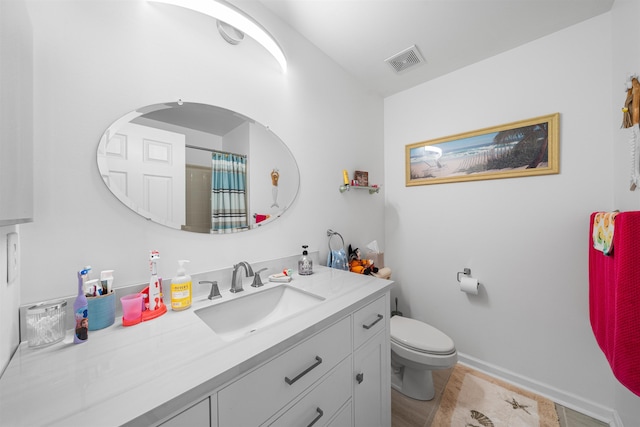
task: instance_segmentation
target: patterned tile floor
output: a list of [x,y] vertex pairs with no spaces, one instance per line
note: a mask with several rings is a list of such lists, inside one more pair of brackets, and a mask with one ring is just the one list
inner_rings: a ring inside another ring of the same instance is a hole
[[[434,371],[433,376],[436,395],[432,401],[419,401],[411,399],[392,389],[392,427],[450,427],[448,426],[432,426],[432,421],[436,413],[446,384],[452,369],[446,370]],[[565,407],[556,404],[556,408],[559,418],[561,427],[607,427],[609,424],[594,419]]]

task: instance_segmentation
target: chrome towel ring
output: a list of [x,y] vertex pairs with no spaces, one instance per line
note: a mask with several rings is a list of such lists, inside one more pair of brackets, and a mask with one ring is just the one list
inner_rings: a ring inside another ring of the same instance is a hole
[[[329,245],[329,252],[334,251],[342,249],[344,250],[344,240],[340,233],[334,231],[330,229],[327,230],[327,235],[329,238],[328,247]],[[337,238],[339,238],[340,246],[338,247],[333,247],[331,242],[336,243],[338,242]]]

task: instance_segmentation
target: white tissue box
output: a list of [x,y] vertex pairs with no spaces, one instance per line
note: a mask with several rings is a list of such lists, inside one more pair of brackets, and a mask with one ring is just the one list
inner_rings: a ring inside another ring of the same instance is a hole
[[383,268],[384,266],[384,252],[368,252],[365,258],[366,259],[372,260],[374,265],[379,268]]

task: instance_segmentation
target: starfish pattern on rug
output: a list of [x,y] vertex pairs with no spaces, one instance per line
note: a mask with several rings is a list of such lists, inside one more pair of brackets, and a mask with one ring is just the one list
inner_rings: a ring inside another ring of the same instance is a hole
[[525,409],[529,407],[529,405],[521,405],[521,404],[517,402],[515,398],[512,398],[512,401],[505,400],[505,402],[506,402],[513,406],[512,407],[514,410],[521,409],[528,414],[531,415],[530,412]]
[[[478,421],[482,426],[487,427],[494,427],[494,425],[490,418],[480,412],[475,410],[471,410],[471,418]],[[474,424],[469,423],[465,423],[465,427],[481,427]]]

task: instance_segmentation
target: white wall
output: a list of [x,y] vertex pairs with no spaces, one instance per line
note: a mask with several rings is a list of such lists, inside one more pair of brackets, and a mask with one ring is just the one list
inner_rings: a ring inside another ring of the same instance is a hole
[[621,108],[624,104],[626,96],[626,78],[632,74],[640,77],[640,44],[635,42],[640,39],[640,28],[637,24],[640,14],[640,0],[616,0],[612,9],[612,31],[613,35],[612,52],[613,63],[612,82],[612,90],[613,100],[612,104],[614,136],[614,170],[613,174],[615,182],[614,191],[616,209],[624,210],[637,210],[640,206],[640,189],[633,192],[629,190],[629,185],[631,168],[630,155],[630,130],[621,128],[622,120]]
[[[612,17],[609,13],[385,99],[386,240],[388,264],[393,265],[401,311],[432,324],[452,337],[460,353],[478,366],[533,387],[563,402],[602,418],[611,417],[611,407],[631,422],[635,407],[621,406],[615,396],[620,389],[593,337],[588,314],[588,233],[590,212],[614,209],[614,182],[613,129],[619,127],[621,114],[612,114],[612,102],[624,103],[624,92],[611,93],[612,65]],[[404,145],[557,112],[560,112],[560,175],[405,187]],[[483,285],[479,296],[469,296],[457,290],[456,273],[467,266]]]
[[[327,227],[341,231],[347,241],[359,245],[374,239],[383,241],[383,197],[364,194],[339,194],[342,169],[365,169],[379,182],[383,181],[382,99],[367,92],[334,63],[255,2],[239,2],[240,6],[270,30],[282,45],[289,61],[289,71],[284,75],[274,59],[249,39],[234,47],[221,39],[212,19],[178,8],[141,1],[93,0],[27,1],[34,29],[35,71],[35,210],[37,221],[22,228],[23,272],[22,304],[75,293],[75,272],[87,263],[97,270],[114,268],[116,286],[148,281],[148,250],[160,250],[159,275],[169,278],[175,274],[178,259],[190,259],[189,269],[192,273],[227,267],[241,260],[252,262],[298,254],[303,244],[327,257]],[[98,141],[105,129],[120,116],[141,106],[180,99],[222,106],[239,112],[268,126],[288,145],[297,160],[301,174],[301,193],[291,209],[280,219],[257,230],[226,236],[214,236],[176,231],[149,223],[120,204],[102,182],[94,160]]]
[[[612,108],[613,114],[614,182],[615,208],[622,210],[640,210],[640,189],[633,192],[629,191],[629,178],[631,169],[630,158],[629,129],[621,129],[622,115],[620,111],[626,97],[624,82],[629,74],[640,75],[640,46],[637,42],[640,38],[640,28],[637,24],[640,17],[640,0],[616,0],[611,13],[613,34],[612,53],[613,61],[612,88],[613,102]],[[640,417],[640,398],[614,380],[614,388],[613,393],[614,407],[620,415],[625,426],[632,426],[637,424]]]

